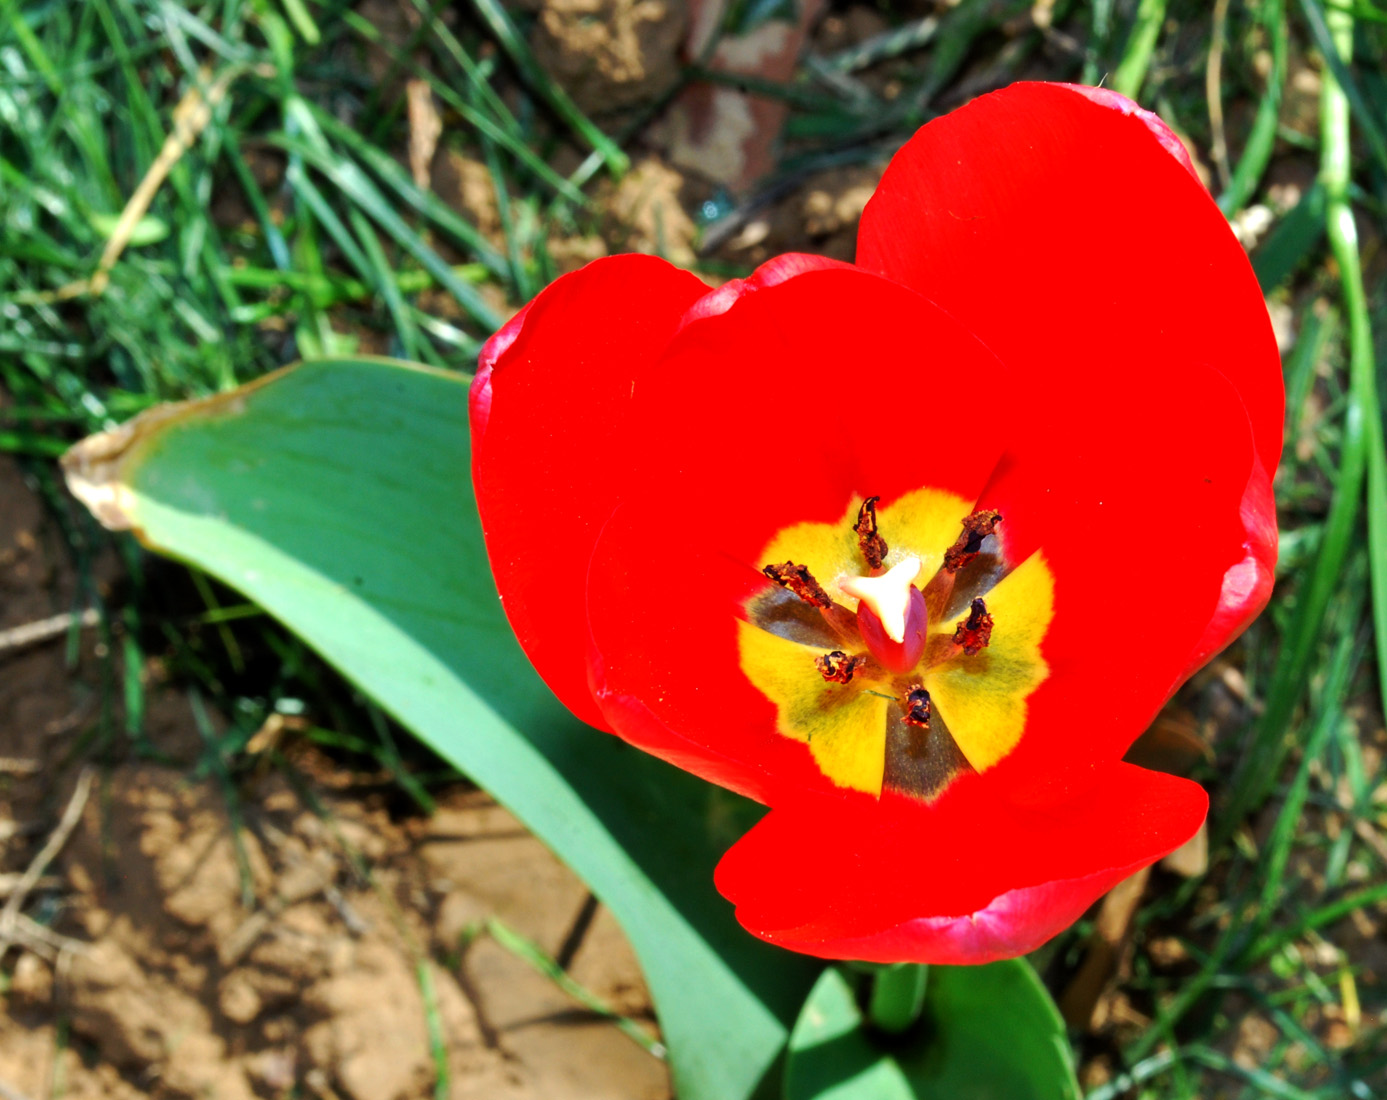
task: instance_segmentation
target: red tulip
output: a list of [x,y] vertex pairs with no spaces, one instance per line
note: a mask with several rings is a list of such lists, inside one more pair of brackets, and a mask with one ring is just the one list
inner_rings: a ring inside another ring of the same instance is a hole
[[491,562],[510,623],[546,682],[578,717],[696,774],[767,804],[771,811],[722,859],[715,881],[751,933],[803,953],[878,961],[981,962],[1028,952],[1075,920],[1104,890],[1192,837],[1208,805],[1197,784],[1122,762],[1126,750],[1176,688],[1264,607],[1277,551],[1271,481],[1280,453],[1283,392],[1277,350],[1251,266],[1173,136],[1157,118],[1109,91],[1020,83],[926,125],[894,158],[862,218],[857,266],[792,254],[711,292],[694,276],[648,256],[614,256],[556,281],[486,344],[472,392],[474,479]]

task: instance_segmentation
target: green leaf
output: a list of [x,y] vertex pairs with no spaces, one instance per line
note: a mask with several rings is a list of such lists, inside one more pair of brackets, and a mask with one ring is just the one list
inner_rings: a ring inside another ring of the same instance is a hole
[[1078,1100],[1079,1092],[1063,1022],[1048,994],[1028,963],[1018,958],[976,967],[931,966],[923,1014],[917,1029],[905,1038],[880,1039],[868,1029],[852,976],[837,968],[826,969],[810,993],[790,1038],[785,1079],[784,1100]]
[[239,589],[293,629],[389,712],[493,794],[585,879],[622,923],[646,970],[682,1100],[738,1100],[749,1095],[778,1056],[818,965],[759,943],[741,930],[711,884],[719,854],[758,816],[759,808],[576,722],[530,669],[505,620],[489,572],[470,486],[466,378],[382,360],[316,360],[205,401],[157,408],[124,427],[81,443],[65,460],[70,486],[109,526],[131,526],[148,546],[190,562]]

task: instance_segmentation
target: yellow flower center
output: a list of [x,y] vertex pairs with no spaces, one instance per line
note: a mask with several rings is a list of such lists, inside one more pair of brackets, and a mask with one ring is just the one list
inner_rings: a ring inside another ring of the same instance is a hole
[[[985,771],[1011,752],[1025,732],[1028,698],[1050,672],[1040,650],[1054,611],[1054,579],[1042,552],[1014,565],[1003,560],[995,535],[996,514],[974,513],[968,501],[939,489],[921,488],[877,510],[873,501],[854,500],[839,523],[801,523],[780,530],[763,549],[762,562],[786,564],[766,570],[781,585],[751,600],[739,625],[739,658],[744,675],[776,706],[778,732],[807,744],[819,768],[836,785],[878,795],[884,787],[931,800],[964,771]],[[893,667],[871,625],[900,643],[908,596],[918,576],[929,617],[924,651],[911,650],[911,668]],[[815,578],[817,595],[806,595],[800,577]],[[870,544],[862,516],[871,514]]]

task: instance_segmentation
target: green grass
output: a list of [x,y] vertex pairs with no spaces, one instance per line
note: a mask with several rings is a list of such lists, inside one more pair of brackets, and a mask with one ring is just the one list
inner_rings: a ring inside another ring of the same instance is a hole
[[[554,277],[548,239],[598,224],[588,201],[602,177],[623,171],[657,103],[600,129],[539,66],[527,44],[524,12],[492,0],[454,5],[412,0],[420,21],[400,40],[340,0],[0,0],[0,389],[0,447],[19,456],[54,506],[82,584],[77,604],[103,606],[109,652],[97,714],[81,745],[158,754],[143,728],[144,665],[153,657],[228,724],[205,724],[202,770],[233,800],[246,744],[272,715],[307,716],[300,735],[393,776],[403,802],[427,809],[436,769],[276,624],[204,578],[147,560],[129,539],[114,540],[130,580],[108,607],[93,578],[111,539],[62,499],[51,460],[79,436],[112,426],[155,402],[224,390],[293,360],[363,348],[466,371],[499,319]],[[1027,25],[1032,0],[970,0],[931,19],[887,17],[883,33],[833,52],[810,53],[793,80],[756,89],[791,106],[780,172],[746,201],[710,200],[712,240],[823,167],[881,161],[919,124],[974,92],[1021,75],[1109,83],[1161,112],[1204,154],[1222,140],[1228,177],[1214,191],[1229,217],[1270,199],[1278,167],[1318,177],[1255,249],[1252,262],[1267,294],[1290,309],[1297,341],[1285,360],[1290,440],[1276,488],[1282,509],[1283,558],[1274,604],[1234,651],[1251,694],[1231,708],[1209,678],[1187,688],[1181,703],[1217,722],[1218,764],[1201,777],[1212,790],[1214,843],[1208,875],[1147,899],[1123,992],[1147,1022],[1080,1040],[1111,1076],[1093,1097],[1370,1097],[1387,1092],[1387,994],[1335,947],[1358,914],[1380,922],[1387,910],[1380,734],[1387,667],[1375,644],[1387,631],[1387,480],[1378,385],[1387,320],[1387,278],[1380,250],[1360,249],[1351,214],[1379,241],[1387,199],[1387,13],[1362,0],[1350,10],[1318,0],[1232,0],[1223,11],[1215,82],[1209,83],[1213,6],[1193,0],[1058,0],[1051,31]],[[444,142],[484,164],[497,192],[498,238],[415,182],[404,164],[403,76],[426,79],[446,121]],[[177,105],[198,92],[212,102],[205,128],[177,152],[115,261],[102,264],[114,228],[174,129]],[[1312,132],[1291,128],[1295,80],[1310,54],[1326,55],[1322,117]],[[1239,1028],[1255,1015],[1269,1040],[1254,1069],[1233,1060]],[[1325,1022],[1356,1003],[1364,1021],[1345,1049],[1334,1046]],[[1081,943],[1078,931],[1056,947],[1049,975],[1058,984]],[[1188,959],[1172,969],[1150,952],[1156,938],[1178,941]],[[369,49],[385,72],[375,80],[363,59]],[[1303,450],[1300,441],[1312,405],[1319,413]]]

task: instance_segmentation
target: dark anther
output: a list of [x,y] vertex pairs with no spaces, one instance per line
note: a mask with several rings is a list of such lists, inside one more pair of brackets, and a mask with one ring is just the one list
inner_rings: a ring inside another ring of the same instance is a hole
[[876,506],[879,496],[873,496],[866,499],[860,508],[858,517],[853,529],[858,537],[860,549],[869,566],[874,569],[881,567],[888,552],[888,545],[878,531],[876,511]]
[[778,565],[766,565],[761,572],[768,578],[814,607],[826,610],[833,607],[833,601],[805,566],[788,561]]
[[976,598],[971,601],[970,612],[966,620],[961,620],[956,626],[953,638],[954,644],[963,648],[965,655],[974,656],[989,645],[993,627],[993,618],[987,611],[983,598]]
[[943,561],[943,568],[950,573],[954,573],[966,566],[975,559],[980,551],[983,539],[992,533],[1002,518],[997,510],[983,510],[974,512],[963,520],[963,531],[953,545],[946,551]]
[[850,656],[842,650],[834,650],[815,659],[815,665],[826,681],[842,684],[849,683],[858,669],[865,663],[865,658],[858,656]]
[[921,685],[917,684],[910,689],[902,702],[902,706],[905,712],[904,719],[905,724],[922,728],[928,730],[930,726],[931,708],[931,698],[929,692]]

